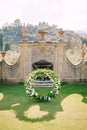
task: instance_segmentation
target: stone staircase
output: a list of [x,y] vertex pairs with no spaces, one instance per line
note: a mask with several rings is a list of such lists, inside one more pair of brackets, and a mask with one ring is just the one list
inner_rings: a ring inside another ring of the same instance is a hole
[[36,80],[34,81],[35,87],[52,87],[53,82],[49,80],[47,81],[38,81]]

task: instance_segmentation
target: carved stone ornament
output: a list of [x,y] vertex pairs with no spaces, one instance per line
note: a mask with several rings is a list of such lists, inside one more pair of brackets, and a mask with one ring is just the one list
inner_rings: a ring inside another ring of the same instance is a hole
[[39,40],[44,41],[45,39],[45,37],[47,33],[47,31],[42,30],[38,30],[38,33],[41,39]]
[[81,55],[82,59],[84,59],[86,53],[85,52],[83,48]]
[[5,51],[2,51],[1,54],[3,58],[5,57],[6,53]]
[[25,27],[24,29],[23,27],[22,34],[25,40],[28,36],[28,31]]
[[64,32],[61,28],[58,32],[58,36],[61,37],[63,37]]

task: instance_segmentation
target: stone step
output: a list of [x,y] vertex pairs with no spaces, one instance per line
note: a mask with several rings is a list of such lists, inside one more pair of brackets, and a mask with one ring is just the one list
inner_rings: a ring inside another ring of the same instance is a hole
[[52,87],[53,82],[49,81],[34,81],[36,87]]

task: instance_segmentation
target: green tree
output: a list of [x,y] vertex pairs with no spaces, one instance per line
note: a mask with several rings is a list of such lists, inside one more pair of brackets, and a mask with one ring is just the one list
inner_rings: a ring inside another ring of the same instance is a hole
[[2,52],[3,48],[3,44],[2,33],[0,35],[0,49]]
[[7,44],[5,44],[5,51],[6,51],[10,50],[10,46],[7,42]]

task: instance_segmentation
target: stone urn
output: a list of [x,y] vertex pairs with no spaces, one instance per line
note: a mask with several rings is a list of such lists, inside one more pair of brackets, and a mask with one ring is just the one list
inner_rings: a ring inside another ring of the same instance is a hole
[[38,33],[41,39],[39,40],[44,41],[45,39],[45,37],[48,32],[43,30],[38,30]]
[[84,48],[81,53],[82,60],[83,59],[84,59],[86,52],[85,54]]
[[5,57],[6,53],[5,51],[2,51],[1,54],[3,58]]
[[65,32],[61,29],[59,30],[58,31],[58,35],[61,39],[63,37],[64,33]]
[[25,27],[24,29],[23,27],[22,34],[24,38],[24,40],[27,40],[28,35],[28,31]]

